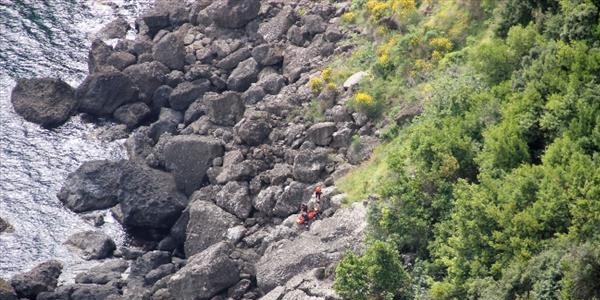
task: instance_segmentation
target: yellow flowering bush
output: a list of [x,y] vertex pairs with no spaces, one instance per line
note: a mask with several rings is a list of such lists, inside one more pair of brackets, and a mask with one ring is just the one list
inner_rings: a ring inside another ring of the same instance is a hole
[[367,0],[366,6],[367,12],[371,18],[372,21],[377,21],[384,17],[389,16],[395,15],[403,17],[414,11],[416,9],[416,5],[415,0]]
[[355,94],[354,98],[357,104],[361,105],[362,106],[370,106],[374,104],[374,98],[369,94],[365,92],[359,92]]
[[436,50],[440,51],[441,52],[447,52],[451,50],[453,46],[452,42],[447,38],[443,37],[435,37],[437,38],[432,38],[429,42],[430,46]]
[[321,77],[312,77],[309,81],[309,86],[311,90],[312,93],[316,94],[320,93],[323,88],[325,83]]
[[341,17],[341,20],[346,23],[354,23],[355,19],[356,21],[356,16],[357,16],[355,12],[352,11],[344,13]]

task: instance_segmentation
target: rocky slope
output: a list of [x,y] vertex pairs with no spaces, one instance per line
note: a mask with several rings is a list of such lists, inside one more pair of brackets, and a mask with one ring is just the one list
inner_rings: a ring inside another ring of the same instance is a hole
[[[101,40],[94,41],[89,56],[89,76],[73,91],[58,80],[44,79],[20,80],[11,99],[27,119],[45,126],[57,126],[75,111],[98,117],[109,117],[122,124],[111,129],[115,138],[131,130],[126,143],[130,159],[126,161],[88,161],[68,177],[57,197],[72,211],[83,212],[109,208],[132,237],[144,244],[143,250],[126,247],[115,250],[109,238],[96,232],[89,232],[69,238],[69,242],[88,259],[114,258],[78,276],[75,283],[56,287],[56,264],[42,265],[35,269],[53,268],[49,271],[33,271],[10,281],[17,295],[31,299],[291,299],[336,299],[331,287],[334,266],[346,250],[360,250],[365,224],[366,205],[361,203],[340,209],[342,195],[336,195],[335,179],[366,158],[377,141],[373,135],[373,126],[363,114],[349,111],[343,103],[352,94],[341,87],[314,94],[308,83],[310,77],[317,76],[332,54],[352,50],[340,43],[349,34],[337,23],[350,4],[312,1],[199,0],[189,5],[176,1],[161,1],[136,21],[136,40],[119,40],[113,48]],[[299,204],[309,200],[316,183],[326,186],[323,197],[323,219],[313,223],[309,230],[294,223]],[[306,117],[307,107],[316,98],[324,117],[320,123]],[[124,31],[126,23],[114,21],[102,36]],[[42,283],[34,292],[24,287],[24,277]],[[353,137],[365,147],[350,145]]]

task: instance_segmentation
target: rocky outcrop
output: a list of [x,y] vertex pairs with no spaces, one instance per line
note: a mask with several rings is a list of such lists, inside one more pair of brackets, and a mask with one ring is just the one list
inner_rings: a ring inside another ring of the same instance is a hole
[[212,4],[206,8],[207,14],[217,26],[228,28],[240,28],[244,26],[258,15],[260,8],[260,0],[217,0],[212,2]]
[[27,272],[15,275],[11,280],[11,284],[18,297],[22,298],[35,299],[38,294],[48,291],[52,291],[56,288],[58,281],[58,277],[60,276],[63,267],[61,263],[55,260],[51,260],[40,264]]
[[239,270],[237,265],[230,257],[232,250],[232,246],[227,243],[223,242],[214,245],[201,252],[190,257],[186,266],[173,275],[168,282],[168,287],[172,295],[178,295],[178,299],[187,300],[208,300],[222,290],[237,283],[239,279]]
[[239,223],[238,219],[231,214],[225,211],[218,206],[211,202],[203,201],[193,201],[188,208],[189,220],[185,234],[185,254],[189,257],[195,254],[203,251],[210,246],[218,242],[223,240],[229,228],[233,227]]
[[74,89],[60,79],[46,78],[36,78],[32,79],[19,79],[12,92],[11,101],[16,113],[20,115],[26,120],[40,125],[44,127],[54,127],[63,124],[73,113],[77,107],[78,102],[74,95]]
[[70,236],[65,243],[73,246],[81,250],[82,257],[87,260],[96,259],[102,259],[110,256],[116,248],[114,241],[110,237],[103,233],[98,231],[86,231],[84,232],[76,233]]
[[130,79],[121,72],[113,71],[90,74],[76,90],[76,96],[79,102],[79,110],[96,116],[110,116],[120,106],[127,103],[134,102],[138,96],[138,90]]
[[328,161],[327,153],[322,151],[303,150],[298,153],[294,159],[293,170],[293,175],[295,179],[301,182],[311,183],[315,182],[319,180],[323,174]]

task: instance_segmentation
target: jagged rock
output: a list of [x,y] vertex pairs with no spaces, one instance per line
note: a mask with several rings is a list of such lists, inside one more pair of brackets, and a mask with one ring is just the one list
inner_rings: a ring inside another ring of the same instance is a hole
[[327,41],[332,42],[336,42],[342,39],[343,37],[343,35],[337,27],[338,26],[332,25],[330,25],[325,32],[325,34],[324,36]]
[[108,58],[111,54],[113,52],[112,48],[105,43],[101,39],[96,39],[92,41],[92,43],[88,56],[88,72],[91,74],[96,72],[100,70],[106,63]]
[[251,51],[249,47],[243,47],[239,49],[238,49],[224,58],[215,65],[218,67],[227,70],[231,70],[237,67],[241,62],[245,60],[251,56]]
[[170,25],[169,16],[167,11],[151,10],[136,20],[136,26],[140,32],[144,33],[151,37],[152,37],[162,29],[167,27]]
[[228,289],[228,297],[229,297],[236,300],[242,299],[243,296],[246,292],[251,287],[252,283],[249,279],[241,279],[237,284],[233,286]]
[[166,108],[161,108],[158,120],[150,125],[149,132],[149,137],[151,137],[154,142],[158,141],[161,135],[165,133],[174,133],[177,129],[178,124],[183,122],[183,114],[180,112],[172,109]]
[[128,52],[121,51],[119,52],[115,52],[110,55],[106,60],[106,64],[113,66],[120,71],[131,65],[135,64],[136,60],[137,60],[135,56],[132,54]]
[[129,263],[127,261],[120,259],[115,259],[104,262],[100,265],[94,267],[87,271],[83,273],[78,274],[75,278],[75,283],[83,283],[104,284],[121,278],[121,274],[129,267]]
[[37,298],[39,300],[54,300],[58,299],[81,300],[100,300],[109,299],[110,296],[115,296],[120,295],[118,289],[114,286],[109,285],[87,284],[68,284],[66,285],[62,285],[53,292],[45,293],[40,294]]
[[306,134],[308,139],[317,145],[322,146],[327,146],[331,142],[333,133],[337,130],[335,123],[331,122],[324,122],[318,123],[313,125],[308,129]]
[[294,181],[288,186],[283,190],[283,192],[277,201],[273,209],[273,214],[282,217],[286,217],[293,213],[297,212],[299,208],[301,203],[305,202],[310,194],[306,195],[306,191],[307,185],[299,182]]
[[201,186],[204,181],[207,169],[210,167],[214,158],[222,156],[224,152],[221,142],[211,137],[197,136],[175,136],[167,142],[164,149],[165,167],[172,171],[177,187],[186,194],[189,195]]
[[239,126],[236,126],[236,130],[237,134],[243,142],[250,146],[257,146],[264,142],[268,137],[271,131],[271,127],[268,122],[269,114],[264,112],[253,112],[246,114],[245,120],[240,123]]
[[[171,263],[171,257],[169,252],[163,251],[159,251],[155,250],[145,253],[139,257],[131,264],[130,275],[133,281],[141,279],[145,276],[150,272],[160,266],[166,264]],[[138,284],[134,283],[133,285]]]
[[337,105],[328,110],[329,114],[331,117],[332,121],[338,123],[347,122],[351,122],[352,118],[345,107],[341,105]]
[[292,43],[294,45],[302,47],[307,41],[309,37],[308,33],[301,28],[295,25],[294,25],[289,28],[289,29],[287,33],[287,37],[288,41]]
[[291,25],[295,22],[296,18],[293,9],[289,6],[285,6],[277,15],[268,21],[263,23],[259,25],[258,34],[267,42],[273,42],[279,40],[288,30]]
[[332,140],[330,144],[330,147],[335,148],[345,148],[349,146],[352,140],[353,132],[353,130],[349,128],[345,127],[333,133],[332,138]]
[[223,242],[214,245],[204,251],[190,257],[186,266],[173,275],[168,282],[168,287],[172,294],[178,295],[179,299],[184,300],[207,300],[222,290],[238,282],[240,277],[237,264],[229,257],[232,251],[232,246],[227,243]]
[[321,16],[312,14],[309,14],[302,17],[303,27],[303,29],[311,35],[315,35],[316,34],[325,32],[327,28],[326,24]]
[[125,124],[130,129],[135,127],[138,125],[148,117],[150,116],[151,111],[149,107],[145,103],[141,102],[134,102],[136,103],[126,104],[116,109],[113,115],[115,119],[121,123]]
[[293,83],[299,79],[301,74],[309,70],[310,65],[312,61],[320,57],[318,52],[313,48],[305,48],[292,46],[288,46],[285,51],[283,63],[283,74],[287,79],[289,83]]
[[97,33],[95,37],[99,39],[107,39],[124,38],[127,32],[130,28],[129,23],[122,17],[120,16],[115,19],[107,24]]
[[151,106],[151,110],[153,115],[158,115],[163,107],[165,107],[169,106],[169,102],[168,101],[173,90],[173,88],[167,85],[162,85],[156,89],[152,97]]
[[107,235],[99,231],[86,231],[73,234],[67,239],[66,244],[74,246],[82,251],[83,258],[87,260],[108,258],[116,248],[114,241]]
[[252,201],[249,195],[248,186],[247,182],[231,181],[226,184],[216,196],[216,203],[219,207],[243,220],[249,216],[252,210]]
[[179,84],[171,93],[169,99],[170,106],[174,109],[180,111],[185,111],[189,106],[191,104],[210,90],[210,82],[205,79],[199,79],[192,82],[185,81]]
[[9,232],[13,231],[13,227],[6,221],[0,217],[0,234],[5,232]]
[[213,71],[211,67],[211,66],[203,64],[197,62],[197,63],[193,64],[185,74],[184,76],[185,80],[192,81],[203,78],[206,79],[211,77]]
[[258,161],[254,160],[247,160],[240,163],[234,164],[225,164],[220,172],[215,179],[218,184],[224,184],[231,181],[248,181],[258,173],[263,167]]
[[231,73],[227,81],[227,85],[228,89],[239,92],[243,92],[249,88],[251,84],[257,81],[258,77],[257,77],[260,70],[257,63],[254,58],[250,58],[238,64],[236,68]]
[[274,165],[274,166],[271,170],[267,171],[265,175],[266,175],[271,185],[280,185],[286,182],[287,179],[292,177],[292,168],[289,164],[278,163]]
[[51,260],[40,264],[27,272],[15,275],[11,280],[11,284],[18,297],[23,298],[35,299],[40,292],[52,291],[57,287],[58,279],[62,271],[63,266],[59,261]]
[[185,3],[178,0],[159,0],[155,1],[153,11],[166,12],[168,15],[168,20],[172,26],[179,26],[190,21],[189,16],[189,11]]
[[252,56],[259,65],[265,66],[269,66],[278,64],[283,61],[283,50],[281,46],[266,44],[262,44],[252,49]]
[[147,103],[150,102],[156,90],[165,83],[166,77],[170,70],[160,62],[154,61],[152,62],[146,62],[132,65],[124,69],[123,73],[127,75],[139,90],[140,94],[139,99]]
[[286,84],[285,78],[281,75],[277,74],[269,74],[260,79],[258,83],[258,85],[262,86],[264,91],[269,94],[274,95],[278,94],[281,90]]
[[285,294],[285,288],[282,286],[277,286],[277,287],[273,289],[264,296],[259,299],[261,300],[280,300]]
[[260,0],[216,0],[206,8],[207,14],[213,21],[218,26],[226,28],[240,28],[246,25],[248,22],[257,17],[260,10]]
[[[189,218],[186,231],[186,237],[184,246],[186,256],[189,257],[204,250],[214,244],[224,239],[228,229],[238,224],[238,219],[231,214],[225,211],[215,204],[211,202],[203,201],[193,201],[188,208]],[[192,199],[197,198],[193,196]]]
[[188,125],[192,123],[200,118],[206,114],[206,108],[203,99],[198,99],[192,103],[186,110],[184,114],[184,124]]
[[318,151],[302,150],[294,157],[293,172],[294,179],[302,182],[311,183],[317,182],[319,178],[323,175],[328,159],[327,154],[324,152]]
[[265,96],[266,94],[262,87],[258,85],[254,84],[251,87],[243,93],[241,97],[244,103],[251,105],[255,104],[262,100]]
[[362,248],[363,235],[366,227],[365,221],[367,209],[362,203],[354,203],[352,207],[338,210],[332,217],[317,221],[312,224],[309,232],[304,232],[295,239],[282,239],[271,244],[256,265],[257,285],[263,292],[267,292],[278,286],[282,286],[290,279],[300,273],[320,267],[326,267],[340,259],[347,250],[358,251]]
[[76,89],[76,96],[79,100],[79,110],[97,116],[109,116],[120,106],[126,103],[134,102],[138,96],[138,89],[134,87],[133,83],[124,73],[114,71],[112,72],[101,72],[88,75],[82,84]]
[[185,63],[185,47],[183,42],[181,38],[180,39],[176,33],[168,33],[157,42],[153,45],[152,54],[154,59],[160,62],[172,70],[182,70]]
[[244,225],[240,225],[229,228],[225,236],[230,243],[235,244],[237,243],[243,238],[247,231]]
[[75,110],[78,104],[73,88],[63,81],[59,79],[45,78],[35,78],[31,79],[20,79],[12,91],[11,100],[14,110],[26,120],[47,127],[53,127],[63,124],[72,114]]
[[147,273],[144,277],[144,283],[147,285],[151,285],[155,283],[162,278],[163,278],[168,275],[175,273],[177,271],[177,267],[173,264],[171,263],[167,263],[169,264],[164,264],[158,267]]
[[369,136],[360,136],[357,141],[352,143],[348,149],[346,155],[348,161],[352,164],[358,164],[368,159],[376,146],[379,145],[379,141],[377,138]]
[[280,186],[270,186],[265,189],[262,189],[259,193],[253,200],[253,204],[254,208],[259,211],[265,213],[268,217],[273,213],[273,209],[279,198],[280,200],[283,190]]
[[228,91],[222,94],[210,93],[206,94],[203,99],[207,108],[207,114],[209,117],[211,122],[218,125],[231,126],[235,125],[242,117],[245,110],[245,106],[238,93]]
[[57,195],[58,199],[68,208],[75,212],[83,212],[109,208],[119,203],[118,192],[120,181],[122,175],[121,162],[112,162],[104,160],[99,161],[94,161],[84,162],[76,171],[69,174],[63,186]]
[[10,283],[1,278],[0,279],[0,299],[3,300],[16,300],[18,299],[16,294]]

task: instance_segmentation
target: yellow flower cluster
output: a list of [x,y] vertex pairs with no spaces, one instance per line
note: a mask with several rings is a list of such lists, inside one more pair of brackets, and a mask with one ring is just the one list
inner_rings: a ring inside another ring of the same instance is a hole
[[333,70],[328,67],[321,71],[320,76],[310,78],[309,83],[308,83],[312,93],[314,94],[318,94],[326,87],[333,90],[336,89],[335,83],[332,82]]
[[346,23],[354,23],[354,22],[356,19],[356,13],[351,11],[345,13],[341,16],[341,20]]
[[367,11],[373,20],[379,20],[384,17],[393,15],[404,16],[416,9],[416,5],[415,0],[368,0],[366,4]]
[[354,99],[359,106],[365,107],[369,107],[373,105],[374,103],[375,102],[373,97],[367,93],[365,92],[359,92],[355,94]]
[[321,80],[321,77],[312,77],[309,81],[309,86],[311,90],[312,93],[317,94],[322,90],[324,86],[324,82],[322,78]]
[[443,37],[435,37],[437,38],[432,38],[429,42],[430,46],[437,50],[438,50],[442,52],[446,52],[451,50],[453,46],[452,42],[447,38]]
[[385,43],[379,47],[377,52],[378,56],[377,57],[377,61],[380,65],[385,66],[387,66],[390,62],[391,64],[391,58],[390,60],[392,50],[397,44],[399,40],[399,36],[395,36],[391,38]]

